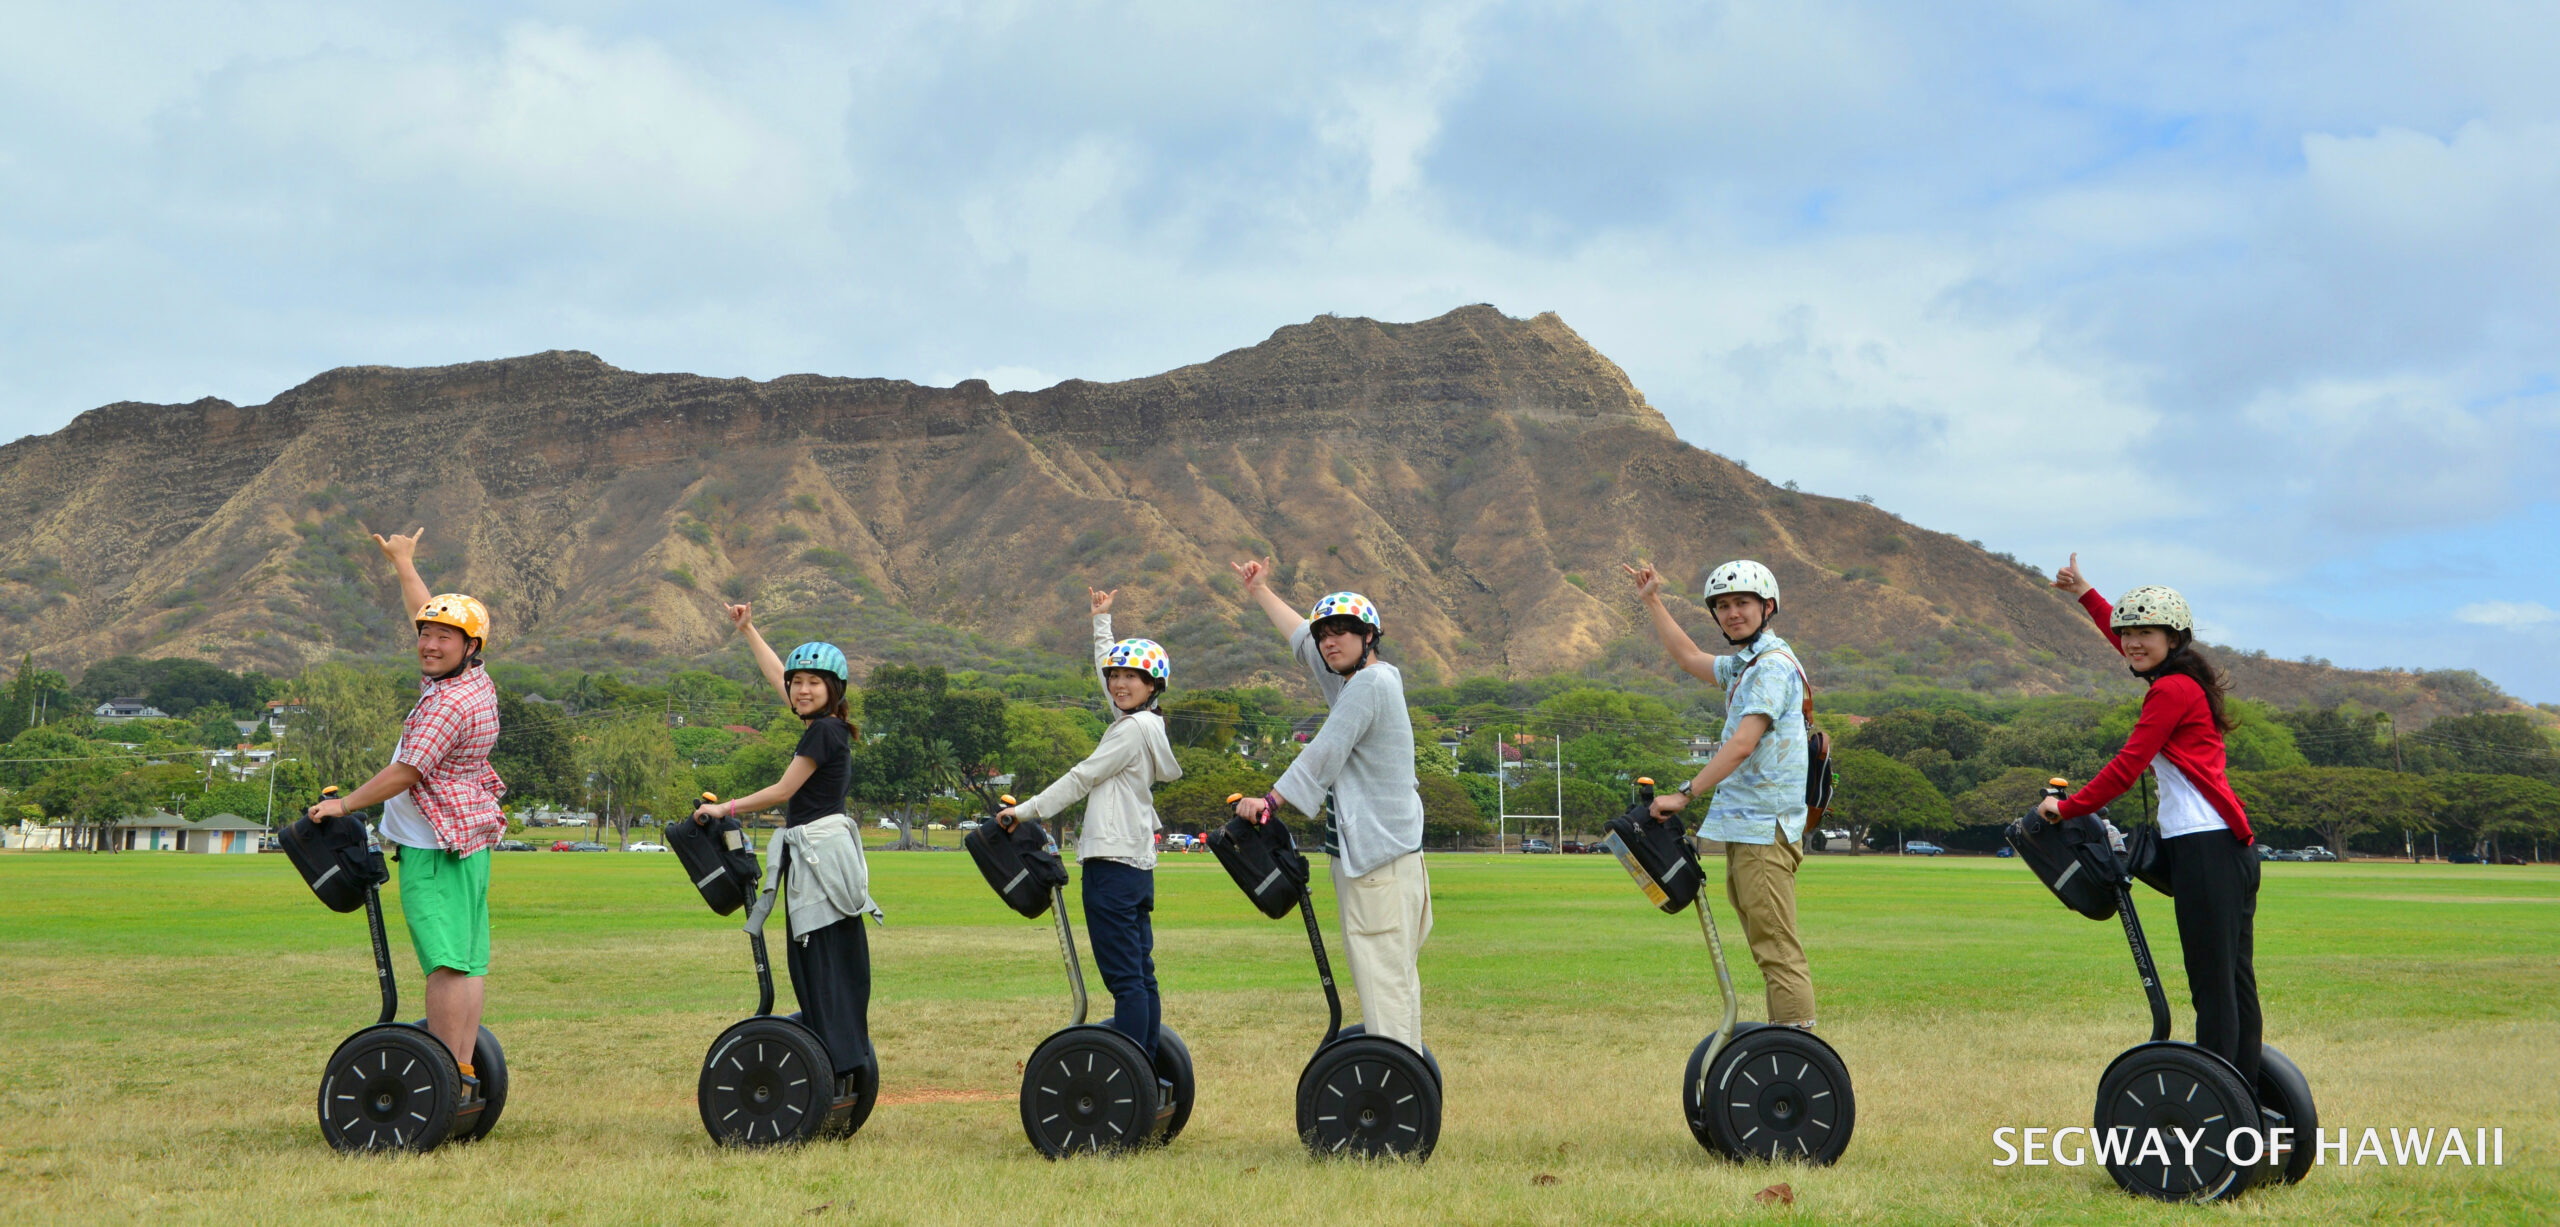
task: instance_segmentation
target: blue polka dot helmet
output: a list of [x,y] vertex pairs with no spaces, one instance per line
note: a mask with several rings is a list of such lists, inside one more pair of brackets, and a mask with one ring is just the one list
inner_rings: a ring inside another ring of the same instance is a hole
[[1169,683],[1169,657],[1161,645],[1150,639],[1133,638],[1118,641],[1109,648],[1105,660],[1104,668],[1124,668],[1138,671],[1161,686]]
[[792,672],[807,671],[828,674],[849,685],[850,681],[849,665],[843,652],[831,643],[813,641],[796,647],[783,662],[786,679]]
[[1331,618],[1348,617],[1356,619],[1374,630],[1383,630],[1375,605],[1361,594],[1346,591],[1329,594],[1316,602],[1309,616],[1310,623],[1320,623]]

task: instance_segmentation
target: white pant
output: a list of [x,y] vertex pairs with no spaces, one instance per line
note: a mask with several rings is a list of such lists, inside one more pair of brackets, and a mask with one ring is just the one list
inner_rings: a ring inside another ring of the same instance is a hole
[[1433,926],[1429,882],[1422,852],[1402,855],[1361,878],[1350,878],[1339,857],[1332,861],[1332,876],[1344,932],[1347,956],[1367,1032],[1422,1050],[1422,996],[1418,970],[1418,956]]

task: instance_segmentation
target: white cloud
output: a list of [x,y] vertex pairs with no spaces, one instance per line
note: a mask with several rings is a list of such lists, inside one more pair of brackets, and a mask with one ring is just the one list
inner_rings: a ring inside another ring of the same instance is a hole
[[[1128,377],[1203,359],[1325,310],[1406,320],[1485,300],[1518,314],[1555,309],[1625,368],[1689,439],[1788,478],[2049,563],[2075,547],[2105,583],[2176,582],[2243,644],[2357,662],[2400,633],[2369,612],[2377,597],[2560,606],[2560,580],[2523,564],[2560,488],[2560,148],[2560,78],[2546,62],[2560,19],[2541,7],[2372,1],[2271,11],[2212,4],[1997,5],[1970,15],[1879,3],[1595,5],[1556,0],[1282,6],[1198,3],[681,8],[274,5],[250,12],[21,5],[0,66],[0,436],[46,429],[109,399],[262,398],[331,364],[447,362],[570,345],[637,369],[985,378],[1000,387]],[[2467,621],[2452,661],[2560,698],[2560,668]]]
[[2454,618],[2465,623],[2513,630],[2560,623],[2560,611],[2537,602],[2488,601],[2465,605],[2454,612]]

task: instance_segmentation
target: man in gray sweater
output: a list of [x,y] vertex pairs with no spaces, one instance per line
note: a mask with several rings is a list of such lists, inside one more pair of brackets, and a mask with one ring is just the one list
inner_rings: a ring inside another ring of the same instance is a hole
[[1324,724],[1267,796],[1239,801],[1236,812],[1249,820],[1272,821],[1283,802],[1309,816],[1324,815],[1324,849],[1329,857],[1348,959],[1367,1031],[1423,1051],[1418,956],[1433,924],[1428,877],[1422,852],[1423,814],[1415,773],[1413,733],[1399,671],[1376,655],[1382,628],[1374,605],[1357,593],[1334,593],[1319,601],[1306,619],[1267,586],[1271,563],[1255,561],[1234,565],[1239,578],[1308,670],[1331,710]]

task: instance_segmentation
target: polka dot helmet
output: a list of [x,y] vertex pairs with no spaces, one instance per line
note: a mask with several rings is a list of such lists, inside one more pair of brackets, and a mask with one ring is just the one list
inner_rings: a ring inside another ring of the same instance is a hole
[[1319,623],[1331,618],[1344,617],[1355,618],[1374,630],[1383,630],[1377,608],[1366,597],[1354,592],[1336,592],[1321,598],[1314,606],[1309,616],[1310,623]]
[[1109,647],[1104,664],[1105,668],[1124,668],[1138,671],[1161,686],[1169,682],[1169,657],[1161,645],[1151,639],[1133,638],[1118,641]]
[[2143,626],[2158,626],[2181,632],[2193,633],[2193,621],[2189,604],[2178,591],[2164,586],[2148,585],[2133,589],[2122,596],[2115,605],[2111,619],[2111,628],[2118,630]]

